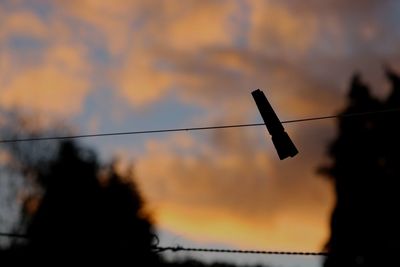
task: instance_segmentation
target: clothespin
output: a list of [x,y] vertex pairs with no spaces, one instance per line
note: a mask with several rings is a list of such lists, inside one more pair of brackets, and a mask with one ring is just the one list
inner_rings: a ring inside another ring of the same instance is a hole
[[252,94],[260,113],[269,132],[272,137],[272,141],[277,151],[280,161],[288,157],[294,157],[299,152],[286,132],[282,124],[276,114],[271,105],[264,94],[260,89],[258,89],[254,91],[253,90]]

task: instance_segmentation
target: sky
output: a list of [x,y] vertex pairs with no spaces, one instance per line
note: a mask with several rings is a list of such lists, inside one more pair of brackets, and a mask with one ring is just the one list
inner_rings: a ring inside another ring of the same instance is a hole
[[[259,88],[265,92],[281,120],[285,120],[336,114],[346,103],[346,94],[351,76],[357,71],[361,73],[376,95],[384,97],[388,90],[382,67],[386,64],[400,71],[400,2],[395,0],[302,0],[240,0],[98,1],[92,0],[62,1],[39,0],[35,1],[5,0],[0,2],[0,106],[5,109],[17,108],[37,115],[43,123],[61,121],[73,125],[75,133],[100,133],[262,122],[250,92]],[[334,200],[333,188],[328,179],[317,174],[316,169],[329,161],[326,156],[327,146],[336,134],[335,120],[284,124],[300,153],[295,157],[280,162],[265,127],[258,127],[85,139],[81,141],[97,150],[105,161],[117,156],[123,164],[134,163],[138,184],[157,225],[162,245],[205,246],[245,249],[320,251],[329,236],[329,219]],[[233,261],[271,263],[277,266],[320,266],[320,258],[309,259],[284,257],[243,257],[229,258]],[[204,260],[226,259],[216,255],[200,255]]]

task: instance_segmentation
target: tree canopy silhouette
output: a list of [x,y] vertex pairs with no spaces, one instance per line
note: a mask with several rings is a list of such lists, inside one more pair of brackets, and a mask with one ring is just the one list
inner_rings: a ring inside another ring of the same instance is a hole
[[[399,231],[400,221],[397,214],[399,200],[400,156],[400,130],[398,126],[400,116],[398,112],[371,115],[348,118],[339,118],[339,135],[330,146],[329,155],[332,160],[332,164],[324,168],[324,172],[330,176],[334,183],[336,195],[336,204],[333,211],[331,221],[331,235],[326,248],[331,254],[325,262],[325,267],[350,266],[392,266],[394,262],[396,253],[400,246]],[[400,107],[400,77],[391,70],[387,68],[386,75],[391,84],[391,91],[386,99],[380,100],[371,94],[369,88],[362,80],[359,74],[353,75],[348,96],[348,105],[341,114],[353,113],[391,109]]]
[[76,255],[79,259],[85,258],[93,262],[109,262],[153,264],[156,257],[150,252],[154,236],[149,218],[142,211],[143,202],[130,177],[122,177],[112,165],[107,170],[103,170],[103,181],[106,185],[101,185],[98,175],[102,171],[92,151],[81,148],[71,142],[65,142],[61,145],[58,157],[50,166],[49,170],[42,173],[39,177],[47,189],[43,197],[41,204],[36,212],[28,229],[28,234],[31,239],[31,245],[34,251],[34,255],[38,255],[41,251],[45,251],[68,258],[72,255]]

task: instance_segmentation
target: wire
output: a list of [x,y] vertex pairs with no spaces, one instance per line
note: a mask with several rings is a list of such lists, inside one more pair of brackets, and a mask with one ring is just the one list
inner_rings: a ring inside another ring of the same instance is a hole
[[[116,132],[105,133],[87,134],[73,135],[59,136],[37,137],[28,138],[10,139],[6,139],[0,140],[0,143],[7,143],[24,142],[33,141],[56,140],[74,139],[83,138],[88,138],[99,137],[112,136],[133,135],[142,134],[165,133],[170,132],[193,131],[208,130],[217,129],[236,128],[249,127],[262,126],[266,124],[262,123],[252,123],[250,124],[236,124],[228,125],[210,126],[200,127],[178,128],[165,129],[149,130],[138,131]],[[396,109],[391,109],[358,113],[354,113],[328,116],[314,117],[282,121],[280,122],[283,124],[295,123],[311,121],[338,118],[344,118],[355,117],[393,112],[397,112],[400,111],[400,107]]]
[[264,123],[256,123],[254,124],[246,124],[234,125],[212,126],[202,127],[180,128],[170,129],[148,130],[140,131],[118,132],[107,133],[89,134],[62,136],[38,137],[30,138],[12,139],[8,139],[0,140],[0,143],[9,143],[16,142],[33,141],[56,140],[58,140],[84,138],[96,137],[113,136],[129,135],[142,134],[161,133],[170,132],[189,131],[204,130],[215,129],[232,128],[247,127],[264,125]]
[[[203,248],[191,248],[179,246],[171,247],[153,246],[153,250],[158,253],[168,251],[175,252],[186,251],[195,252],[218,253],[226,253],[254,254],[277,255],[289,255],[312,256],[327,256],[330,254],[326,252],[314,252],[282,251],[276,251],[254,250],[233,250],[225,249]],[[5,237],[14,238],[29,239],[29,236],[25,234],[20,234],[0,232],[0,236]]]
[[355,113],[351,113],[335,115],[317,117],[300,119],[288,120],[280,122],[283,124],[288,123],[295,123],[309,121],[321,120],[337,118],[347,118],[363,116],[370,115],[376,115],[384,113],[395,112],[399,112],[400,108],[396,108],[394,109],[390,109],[374,111],[364,112]]
[[155,247],[156,252],[160,252],[169,251],[174,252],[185,251],[198,252],[221,253],[230,253],[251,254],[255,254],[278,255],[288,255],[309,256],[327,256],[330,254],[327,252],[309,252],[287,251],[276,251],[254,250],[236,250],[224,249],[202,248],[190,248],[178,246],[174,247]]

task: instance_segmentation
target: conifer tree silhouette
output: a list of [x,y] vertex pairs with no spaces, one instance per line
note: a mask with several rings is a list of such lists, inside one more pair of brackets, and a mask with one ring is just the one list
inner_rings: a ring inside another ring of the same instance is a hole
[[[339,134],[330,146],[329,155],[332,160],[332,164],[323,168],[324,172],[331,178],[334,184],[336,195],[336,202],[331,219],[331,235],[326,247],[331,254],[324,263],[324,267],[355,266],[393,266],[395,254],[400,247],[399,231],[400,223],[397,213],[400,198],[398,193],[400,173],[400,132],[397,125],[400,121],[399,112],[393,112],[349,118],[338,118]],[[392,87],[389,96],[384,100],[379,100],[372,96],[368,87],[357,73],[353,76],[348,97],[348,106],[341,114],[375,111],[396,108],[400,108],[400,77],[388,68],[386,73]]]

